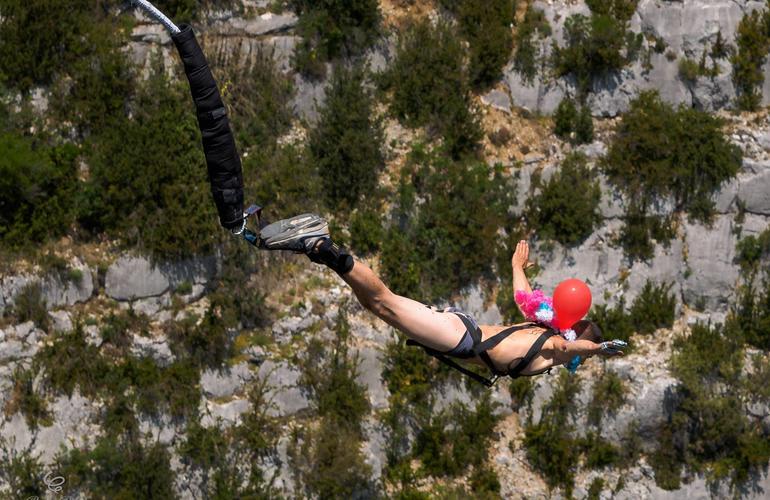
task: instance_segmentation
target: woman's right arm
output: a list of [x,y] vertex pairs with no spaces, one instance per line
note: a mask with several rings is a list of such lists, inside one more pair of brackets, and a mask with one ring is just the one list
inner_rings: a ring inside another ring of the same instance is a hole
[[524,270],[528,263],[528,258],[529,250],[527,240],[522,240],[518,242],[512,258],[513,282],[513,288],[514,296],[517,291],[523,291],[527,293],[533,293]]

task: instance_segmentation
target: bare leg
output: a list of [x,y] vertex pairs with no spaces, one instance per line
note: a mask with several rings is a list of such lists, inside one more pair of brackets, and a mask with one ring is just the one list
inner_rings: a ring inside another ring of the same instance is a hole
[[422,344],[440,351],[447,351],[455,347],[460,341],[466,329],[461,319],[452,313],[438,312],[417,301],[397,295],[390,291],[368,266],[356,259],[352,270],[341,277],[350,285],[360,303],[367,309],[387,323]]

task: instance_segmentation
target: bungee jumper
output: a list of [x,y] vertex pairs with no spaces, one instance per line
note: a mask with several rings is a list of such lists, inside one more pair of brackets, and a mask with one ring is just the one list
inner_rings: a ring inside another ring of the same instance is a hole
[[[307,255],[310,261],[324,265],[336,272],[351,288],[362,306],[409,338],[408,344],[421,347],[428,353],[486,386],[492,386],[500,376],[518,377],[538,375],[563,364],[573,373],[587,356],[622,356],[626,343],[620,340],[603,341],[601,331],[595,323],[581,319],[590,308],[590,292],[584,283],[569,279],[558,286],[553,299],[531,289],[523,269],[528,265],[529,247],[524,239],[518,243],[512,258],[513,288],[516,303],[527,322],[510,326],[479,325],[471,315],[453,307],[439,309],[393,293],[366,264],[355,258],[331,239],[327,222],[318,215],[309,213],[267,224],[260,219],[261,207],[253,205],[244,211],[242,167],[222,98],[204,55],[189,24],[177,26],[146,0],[133,0],[136,5],[167,28],[181,57],[197,113],[212,194],[222,226],[260,249],[290,251]],[[495,377],[487,378],[457,363],[454,358],[487,367]],[[253,230],[247,227],[248,218],[255,218],[258,226]]]

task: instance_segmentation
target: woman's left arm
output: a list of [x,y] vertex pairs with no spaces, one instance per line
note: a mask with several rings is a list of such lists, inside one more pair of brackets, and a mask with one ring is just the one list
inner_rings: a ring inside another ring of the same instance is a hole
[[580,356],[585,357],[599,354],[606,356],[614,356],[623,355],[622,349],[627,345],[625,342],[616,340],[601,343],[597,343],[587,340],[575,340],[570,342],[559,336],[552,337],[554,349],[561,353],[569,359],[575,356]]

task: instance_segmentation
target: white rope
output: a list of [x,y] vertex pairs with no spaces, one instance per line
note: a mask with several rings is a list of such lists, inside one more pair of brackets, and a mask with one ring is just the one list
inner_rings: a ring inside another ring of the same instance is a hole
[[134,3],[152,18],[164,25],[169,32],[176,34],[180,32],[180,29],[165,15],[147,0],[133,0]]

